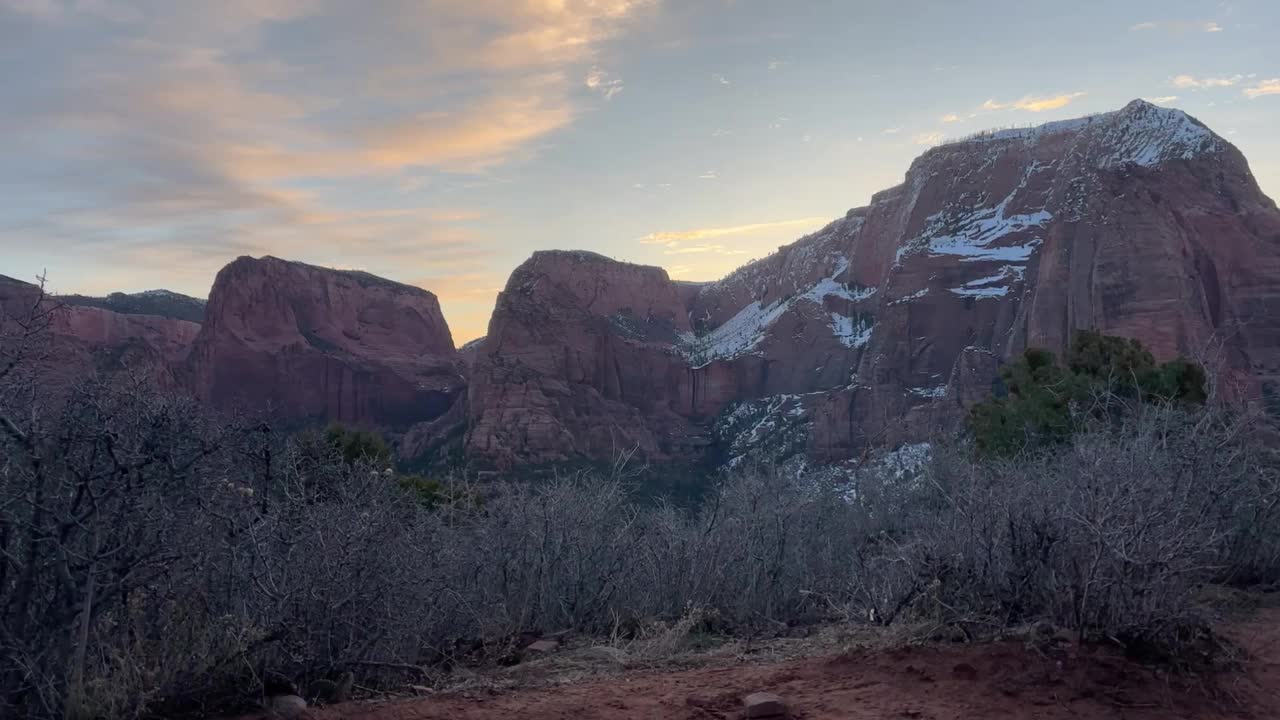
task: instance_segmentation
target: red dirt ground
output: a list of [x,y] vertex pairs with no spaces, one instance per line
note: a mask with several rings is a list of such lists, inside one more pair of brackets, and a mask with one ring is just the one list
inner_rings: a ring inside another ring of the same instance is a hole
[[379,704],[353,704],[310,711],[315,720],[724,720],[740,717],[740,698],[753,691],[769,691],[783,696],[798,720],[873,719],[903,718],[925,720],[1010,720],[1102,719],[1149,720],[1239,718],[1280,718],[1280,609],[1268,609],[1230,628],[1228,634],[1247,652],[1240,670],[1207,678],[1173,681],[1106,651],[1079,652],[1069,647],[1041,653],[1018,642],[922,647],[801,660],[770,665],[744,665],[673,672],[638,672],[566,686],[513,691],[492,697],[445,695]]

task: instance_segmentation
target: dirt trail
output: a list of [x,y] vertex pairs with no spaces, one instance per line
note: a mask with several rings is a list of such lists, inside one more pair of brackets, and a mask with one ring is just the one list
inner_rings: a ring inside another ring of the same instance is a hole
[[742,695],[763,689],[785,697],[800,720],[913,718],[923,720],[995,719],[1039,720],[1108,718],[1146,720],[1280,717],[1280,611],[1273,608],[1233,626],[1228,633],[1249,652],[1242,671],[1192,683],[1173,683],[1106,651],[1078,652],[1069,646],[1042,652],[1013,642],[968,646],[915,647],[883,652],[864,652],[766,665],[744,665],[675,672],[640,672],[559,687],[512,691],[492,698],[445,695],[375,705],[355,704],[310,711],[314,720],[725,720],[738,717]]

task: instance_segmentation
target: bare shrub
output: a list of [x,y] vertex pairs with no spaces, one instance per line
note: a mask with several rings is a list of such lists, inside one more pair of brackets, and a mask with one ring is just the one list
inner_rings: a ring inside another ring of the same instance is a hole
[[13,358],[0,376],[0,710],[6,717],[128,717],[238,708],[272,685],[354,676],[366,687],[421,682],[431,668],[517,658],[522,635],[570,630],[613,640],[636,662],[652,662],[706,633],[759,634],[816,621],[961,627],[965,636],[1043,619],[1085,635],[1176,650],[1189,645],[1208,618],[1195,600],[1205,584],[1267,585],[1280,579],[1280,476],[1254,417],[1237,411],[1149,405],[1094,421],[1062,445],[1001,459],[978,459],[962,438],[938,442],[919,473],[866,466],[845,483],[754,468],[720,480],[696,508],[640,501],[622,467],[609,476],[581,474],[542,483],[470,483],[449,477],[402,484],[375,458],[351,458],[313,436],[284,437],[267,426],[211,416],[188,400],[154,391],[145,379],[122,376],[87,381],[56,401],[35,392],[40,367],[25,360],[41,336],[41,303],[0,338],[0,358]]

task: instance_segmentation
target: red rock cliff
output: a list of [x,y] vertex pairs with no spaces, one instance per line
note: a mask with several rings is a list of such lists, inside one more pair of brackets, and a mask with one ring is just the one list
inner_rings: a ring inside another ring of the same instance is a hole
[[451,336],[435,296],[425,290],[388,281],[362,272],[330,270],[268,257],[257,259],[242,256],[219,272],[210,295],[205,322],[187,361],[187,378],[197,396],[219,407],[261,410],[295,421],[334,420],[350,424],[400,429],[444,415],[465,388]]
[[[85,377],[98,370],[131,370],[143,372],[161,386],[174,387],[177,381],[173,370],[185,357],[200,328],[199,323],[155,315],[123,313],[96,307],[76,305],[74,295],[70,300],[48,295],[43,302],[46,308],[57,308],[49,314],[51,340],[54,348],[47,358],[50,370],[55,370],[57,376],[69,381]],[[41,293],[36,285],[0,276],[0,312],[12,319],[19,319],[27,314]]]
[[[817,232],[719,281],[696,287],[671,282],[660,269],[620,264],[588,253],[538,253],[512,276],[477,353],[470,399],[469,452],[502,466],[578,458],[606,459],[619,448],[635,447],[652,459],[701,460],[710,446],[729,453],[779,437],[806,445],[812,458],[839,461],[873,444],[918,439],[928,433],[932,420],[986,394],[999,366],[1031,344],[1062,352],[1076,329],[1091,328],[1139,339],[1164,359],[1181,353],[1205,360],[1242,394],[1280,391],[1280,211],[1259,190],[1241,153],[1190,116],[1137,101],[1117,112],[1029,129],[990,133],[933,149],[912,164],[904,183]],[[715,419],[731,403],[736,412]]]

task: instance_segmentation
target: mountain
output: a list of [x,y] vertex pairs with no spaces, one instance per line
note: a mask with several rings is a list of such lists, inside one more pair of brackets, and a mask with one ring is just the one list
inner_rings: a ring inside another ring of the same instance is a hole
[[326,269],[270,257],[241,257],[221,270],[214,281],[200,334],[195,338],[184,368],[185,380],[196,396],[217,407],[265,410],[291,422],[337,421],[349,424],[402,430],[445,414],[465,392],[465,380],[450,332],[435,295],[422,289],[389,281],[363,272]]
[[[81,296],[46,296],[43,301],[45,308],[53,308],[49,318],[53,346],[43,351],[45,369],[68,383],[98,370],[126,369],[142,373],[161,386],[173,388],[180,386],[176,372],[201,327],[198,323],[164,314],[133,314],[115,311],[91,304],[80,304]],[[0,275],[0,322],[23,320],[42,297],[39,286]],[[180,307],[185,302],[175,301],[171,306]],[[111,298],[136,297],[113,294]],[[172,294],[174,298],[191,299]]]
[[149,315],[198,323],[203,321],[206,302],[202,299],[191,297],[163,289],[131,293],[112,293],[104,297],[76,295],[62,295],[57,298],[66,305],[85,307],[94,307],[122,314],[137,315]]
[[[995,388],[999,367],[1031,345],[1062,353],[1076,330],[1088,328],[1139,339],[1162,360],[1183,354],[1205,362],[1223,393],[1280,402],[1280,209],[1260,191],[1240,151],[1183,112],[1136,101],[1116,112],[1029,128],[984,133],[932,149],[913,162],[902,183],[813,233],[712,283],[675,282],[660,268],[621,263],[590,252],[538,251],[513,273],[497,301],[486,336],[458,350],[432,293],[359,272],[325,269],[270,257],[237,259],[220,272],[195,324],[198,301],[166,292],[74,298],[55,328],[75,372],[122,365],[148,368],[160,383],[182,386],[216,407],[268,411],[291,425],[333,420],[392,431],[405,457],[426,464],[460,448],[478,468],[506,469],[578,461],[608,461],[627,451],[651,462],[709,466],[797,458],[822,463],[856,458],[874,447],[918,442]],[[0,277],[0,309],[31,295],[35,287]]]
[[712,284],[674,283],[658,268],[629,265],[586,253],[537,253],[515,272],[500,297],[486,337],[475,351],[466,447],[472,458],[501,468],[582,458],[603,460],[630,448],[655,461],[739,461],[748,451],[773,459],[798,454],[820,461],[846,460],[873,445],[921,440],[935,425],[990,391],[999,366],[1030,345],[1063,352],[1075,330],[1089,328],[1138,339],[1162,359],[1184,354],[1207,361],[1226,390],[1251,398],[1280,389],[1280,211],[1259,189],[1240,151],[1183,112],[1136,101],[1116,112],[1031,128],[985,133],[930,150],[912,164],[903,182],[815,233]]

